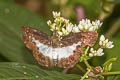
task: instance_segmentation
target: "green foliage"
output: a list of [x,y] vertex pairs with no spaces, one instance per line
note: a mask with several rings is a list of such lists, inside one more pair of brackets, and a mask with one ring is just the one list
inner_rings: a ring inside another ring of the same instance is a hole
[[108,80],[120,80],[120,76],[118,75],[114,76],[112,76],[108,77]]
[[115,5],[116,4],[119,4],[120,2],[120,0],[114,0]]
[[1,55],[10,61],[29,63],[36,63],[36,62],[33,57],[31,52],[26,48],[25,48],[21,34],[21,27],[24,26],[31,26],[37,28],[38,28],[43,31],[47,33],[51,33],[50,32],[47,26],[46,21],[46,20],[39,16],[38,16],[22,7],[21,7],[17,5],[13,2],[10,0],[0,0],[0,55]]
[[115,41],[114,42],[115,47],[114,48],[109,50],[110,49],[106,49],[105,52],[107,55],[107,59],[109,59],[114,57],[118,58],[117,59],[113,64],[112,70],[115,71],[119,71],[120,69],[119,65],[120,66],[119,62],[120,64],[120,56],[119,51],[120,47],[119,43],[120,44],[119,38],[115,38],[111,40]]
[[75,80],[79,79],[80,76],[78,75],[69,74],[65,74],[55,71],[48,71],[41,69],[38,67],[34,65],[23,64],[17,63],[7,62],[9,63],[5,62],[7,63],[0,63],[0,80],[16,79],[23,79],[38,80]]
[[117,58],[112,58],[108,60],[103,64],[103,72],[107,72],[111,70],[112,68],[112,66],[113,62],[117,60]]

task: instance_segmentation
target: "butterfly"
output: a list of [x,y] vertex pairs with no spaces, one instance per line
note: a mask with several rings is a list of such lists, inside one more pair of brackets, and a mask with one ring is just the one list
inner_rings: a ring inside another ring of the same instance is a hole
[[22,34],[24,41],[24,43],[28,49],[32,50],[33,54],[33,55],[40,65],[48,67],[56,67],[54,66],[61,68],[69,68],[74,67],[74,66],[80,59],[80,54],[83,53],[82,47],[83,48],[85,47],[88,46],[92,47],[95,43],[97,39],[98,35],[98,33],[96,32],[86,32],[72,33],[65,36],[63,36],[60,38],[57,37],[58,35],[54,33],[52,37],[45,33],[41,31],[31,27],[25,26],[23,26],[22,29]]

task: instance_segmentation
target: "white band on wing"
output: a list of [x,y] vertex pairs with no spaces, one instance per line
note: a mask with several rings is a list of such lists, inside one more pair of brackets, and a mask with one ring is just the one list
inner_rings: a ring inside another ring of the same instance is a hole
[[47,56],[51,58],[52,59],[56,59],[60,60],[62,58],[66,58],[70,56],[71,55],[73,55],[73,52],[79,44],[80,46],[81,44],[80,40],[78,43],[74,43],[73,45],[65,47],[59,48],[54,48],[51,46],[45,45],[39,42],[39,40],[35,40],[35,38],[32,38],[32,41],[35,42],[36,46],[39,48],[39,52],[43,54],[45,56]]

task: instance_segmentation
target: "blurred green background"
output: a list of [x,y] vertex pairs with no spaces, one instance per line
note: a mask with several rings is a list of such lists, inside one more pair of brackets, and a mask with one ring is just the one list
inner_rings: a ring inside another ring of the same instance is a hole
[[[78,23],[81,19],[86,18],[91,19],[89,20],[94,20],[98,19],[104,23],[99,31],[99,35],[103,34],[108,38],[114,42],[115,47],[112,49],[105,49],[105,55],[102,57],[97,57],[93,58],[90,62],[93,66],[101,65],[108,59],[114,57],[118,57],[117,61],[113,63],[113,66],[112,71],[120,71],[120,0],[0,0],[0,79],[2,78],[6,78],[7,74],[7,78],[11,78],[11,75],[13,76],[12,78],[19,78],[23,77],[28,78],[32,75],[24,75],[18,76],[22,73],[16,72],[14,72],[16,67],[16,71],[18,68],[21,72],[22,71],[19,67],[14,64],[15,68],[11,68],[14,62],[15,63],[20,63],[29,67],[30,67],[30,65],[26,65],[26,63],[29,64],[38,65],[34,68],[38,67],[42,70],[44,71],[38,74],[40,75],[42,74],[42,79],[45,80],[57,80],[53,76],[51,76],[55,74],[60,76],[56,76],[58,80],[64,80],[74,79],[74,78],[78,79],[78,75],[73,76],[69,75],[64,75],[66,77],[63,77],[63,74],[58,72],[63,72],[63,69],[53,68],[45,68],[39,65],[32,55],[32,52],[29,50],[24,46],[22,37],[21,32],[21,27],[26,25],[29,26],[34,27],[41,30],[42,31],[46,32],[47,34],[51,34],[49,28],[46,23],[48,19],[52,19],[52,11],[60,11],[65,18],[70,19],[72,23]],[[67,73],[77,74],[81,74],[80,70],[75,67],[67,71]],[[42,73],[48,71],[45,75]],[[49,71],[53,71],[53,72],[50,73]],[[35,69],[36,71],[39,69]],[[46,77],[44,76],[48,76],[48,78]],[[7,68],[5,67],[8,66]]]

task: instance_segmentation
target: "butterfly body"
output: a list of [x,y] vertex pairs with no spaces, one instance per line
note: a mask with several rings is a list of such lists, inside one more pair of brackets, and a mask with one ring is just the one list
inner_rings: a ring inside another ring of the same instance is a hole
[[55,35],[55,36],[50,37],[50,36],[36,29],[29,27],[25,26],[23,27],[22,28],[22,32],[24,41],[24,45],[25,44],[27,48],[31,49],[33,51],[33,55],[38,62],[40,64],[44,66],[51,67],[56,66],[62,68],[68,68],[72,67],[78,62],[80,58],[80,54],[83,53],[82,48],[88,45],[89,46],[93,46],[95,43],[97,39],[97,35],[99,35],[95,32],[88,32],[76,33],[72,33],[66,36],[64,36],[60,38],[57,37],[56,34],[52,34]]

